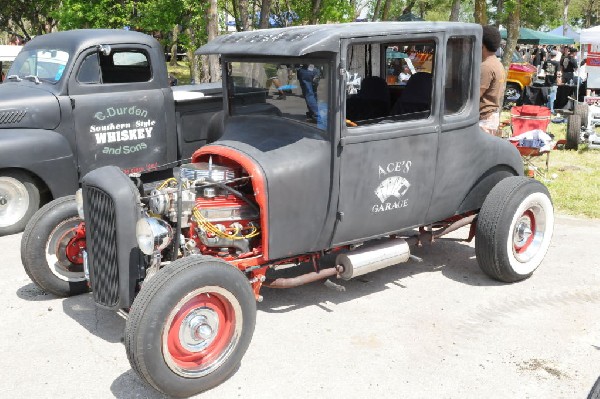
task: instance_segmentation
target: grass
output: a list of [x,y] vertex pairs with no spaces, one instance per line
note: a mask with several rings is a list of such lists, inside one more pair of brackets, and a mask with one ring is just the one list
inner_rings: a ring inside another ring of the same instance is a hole
[[[577,151],[560,149],[550,151],[549,171],[543,181],[550,191],[555,208],[558,213],[591,218],[600,218],[600,150],[589,149],[586,144],[581,144]],[[550,123],[548,132],[554,134],[555,140],[564,139],[566,135],[566,123]],[[533,163],[540,169],[545,169],[545,156],[535,158]],[[510,115],[506,111],[502,116],[502,120],[510,119]]]
[[176,66],[170,66],[168,62],[167,65],[168,73],[178,79],[178,85],[185,85],[190,84],[191,80],[190,69],[188,61],[178,61]]

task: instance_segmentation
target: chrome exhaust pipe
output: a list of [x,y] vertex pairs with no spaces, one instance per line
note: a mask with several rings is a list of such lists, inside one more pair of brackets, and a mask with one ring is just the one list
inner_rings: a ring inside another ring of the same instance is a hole
[[343,267],[340,277],[346,280],[374,271],[390,266],[405,262],[410,258],[410,249],[408,243],[403,239],[393,239],[376,245],[358,249],[348,253],[337,255],[335,264]]

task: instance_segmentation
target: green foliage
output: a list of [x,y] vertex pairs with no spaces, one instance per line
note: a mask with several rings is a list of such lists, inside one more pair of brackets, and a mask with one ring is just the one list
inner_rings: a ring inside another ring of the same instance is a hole
[[91,1],[73,0],[62,0],[62,7],[53,14],[59,22],[59,28],[62,30],[84,28],[111,28],[120,29],[126,26],[134,26],[135,18],[135,14],[137,10],[135,0],[95,0]]
[[0,30],[10,32],[19,33],[27,38],[44,33],[56,24],[52,17],[53,13],[60,7],[60,0],[47,0],[43,1],[35,0],[0,0]]

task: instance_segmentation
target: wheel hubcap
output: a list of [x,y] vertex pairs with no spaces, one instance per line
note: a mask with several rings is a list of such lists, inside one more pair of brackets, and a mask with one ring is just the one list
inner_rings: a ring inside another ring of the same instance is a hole
[[179,336],[182,346],[186,349],[192,352],[197,352],[209,346],[213,341],[218,331],[219,325],[219,319],[217,313],[211,309],[205,308],[199,308],[189,313],[182,322],[180,329]]
[[517,260],[521,262],[526,262],[533,258],[540,248],[544,235],[546,220],[545,215],[541,206],[536,204],[528,208],[516,221],[513,231],[513,252]]
[[212,286],[197,289],[184,297],[171,311],[163,329],[162,337],[163,345],[163,355],[167,364],[175,373],[185,377],[197,378],[211,373],[223,364],[235,349],[241,336],[242,322],[241,306],[233,294],[221,287]]
[[0,227],[4,227],[11,226],[20,221],[25,215],[29,206],[29,196],[26,187],[19,181],[11,177],[0,177]]

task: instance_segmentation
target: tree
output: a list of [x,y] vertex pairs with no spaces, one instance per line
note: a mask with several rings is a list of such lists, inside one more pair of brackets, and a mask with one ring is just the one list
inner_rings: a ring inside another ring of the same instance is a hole
[[452,2],[452,6],[450,14],[449,21],[459,21],[460,9],[461,0],[453,0]]
[[5,31],[19,33],[29,41],[33,36],[51,32],[56,26],[57,21],[53,16],[55,12],[59,9],[60,4],[60,0],[48,0],[44,1],[30,0],[0,0],[0,8],[2,11],[0,14],[0,29]]
[[474,0],[474,6],[475,4],[474,13],[474,18],[475,22],[480,24],[483,25],[487,25],[488,23],[487,12],[486,13],[487,7],[487,5],[486,0]]

